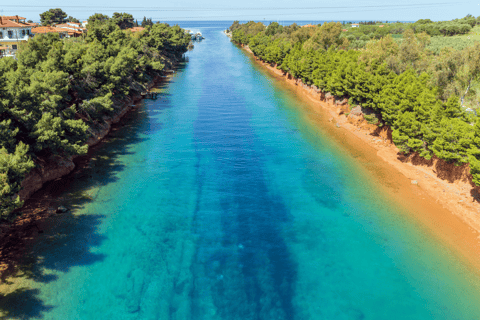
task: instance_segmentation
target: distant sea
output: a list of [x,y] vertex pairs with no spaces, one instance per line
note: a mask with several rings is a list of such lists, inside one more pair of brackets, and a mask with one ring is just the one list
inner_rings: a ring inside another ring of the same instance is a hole
[[[220,21],[159,21],[164,22],[170,25],[178,25],[183,28],[217,28],[221,27],[226,29],[231,26],[234,20],[224,20]],[[277,22],[282,25],[286,26],[295,23],[301,26],[309,24],[317,25],[318,24],[322,24],[326,22],[337,22],[332,20],[328,21],[322,20],[253,20],[253,21],[257,22],[261,22],[267,25],[273,22]],[[358,23],[366,20],[345,20],[339,22],[352,23]],[[240,23],[244,23],[248,22],[252,20],[239,20]],[[415,22],[413,21],[399,21],[404,23]]]

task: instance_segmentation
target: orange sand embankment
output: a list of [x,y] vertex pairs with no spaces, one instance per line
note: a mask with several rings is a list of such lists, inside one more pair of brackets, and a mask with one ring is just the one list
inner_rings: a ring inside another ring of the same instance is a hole
[[459,258],[468,262],[480,274],[480,205],[478,201],[478,188],[472,184],[467,165],[457,167],[436,159],[427,161],[415,155],[407,157],[402,155],[393,143],[388,128],[381,128],[367,123],[362,116],[355,116],[348,114],[350,110],[348,105],[337,105],[333,97],[326,99],[324,94],[285,73],[274,66],[264,62],[255,57],[249,48],[243,48],[250,53],[256,61],[260,65],[272,75],[288,90],[295,92],[298,97],[309,106],[311,115],[307,115],[311,121],[339,143],[347,153],[353,156],[382,187],[385,192],[389,194],[412,214],[412,217],[450,248],[454,249],[454,254],[460,253]]

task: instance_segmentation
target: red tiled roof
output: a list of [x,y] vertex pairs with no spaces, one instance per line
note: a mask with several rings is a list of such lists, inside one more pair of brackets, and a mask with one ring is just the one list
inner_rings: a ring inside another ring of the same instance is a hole
[[72,36],[73,34],[74,36],[83,34],[83,33],[79,31],[69,30],[67,31],[68,35]]
[[310,24],[308,24],[303,26],[301,27],[315,27],[317,26]]
[[131,30],[133,32],[143,31],[145,28],[141,27],[135,27],[128,29]]
[[2,16],[2,18],[9,20],[15,20],[15,19],[19,20],[23,20],[27,19],[25,17],[21,17],[17,15],[13,16]]
[[32,33],[65,33],[69,31],[67,30],[62,28],[58,28],[49,26],[46,26],[42,27],[38,27],[31,29]]
[[0,27],[16,28],[25,27],[31,26],[32,25],[27,23],[21,22],[16,22],[20,20],[24,20],[27,19],[22,17],[16,16],[0,16]]

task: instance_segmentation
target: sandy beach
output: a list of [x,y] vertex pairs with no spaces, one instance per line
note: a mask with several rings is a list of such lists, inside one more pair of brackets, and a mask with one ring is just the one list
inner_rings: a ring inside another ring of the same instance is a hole
[[480,207],[478,195],[479,188],[474,186],[469,175],[468,165],[457,167],[437,159],[427,161],[415,155],[407,156],[402,155],[392,142],[390,132],[385,128],[379,128],[375,125],[368,124],[362,117],[349,116],[347,106],[336,105],[333,99],[326,99],[314,89],[293,78],[277,68],[256,58],[248,47],[244,47],[254,60],[278,80],[288,90],[295,92],[297,96],[311,108],[312,115],[308,117],[325,131],[361,163],[364,168],[381,184],[383,190],[411,212],[412,217],[424,226],[436,237],[460,254],[458,258],[466,260],[480,274]]

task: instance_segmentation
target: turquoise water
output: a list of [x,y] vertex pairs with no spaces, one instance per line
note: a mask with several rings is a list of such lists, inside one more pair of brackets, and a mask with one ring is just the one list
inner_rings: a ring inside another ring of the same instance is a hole
[[67,215],[59,215],[38,239],[25,259],[27,276],[21,288],[3,298],[0,309],[10,318],[77,319],[377,319],[480,319],[479,280],[446,249],[415,224],[374,185],[351,158],[346,156],[321,132],[307,122],[296,97],[278,87],[276,81],[257,68],[241,50],[232,45],[219,28],[203,28],[204,41],[188,54],[189,59],[162,88],[164,94],[157,100],[145,100],[138,110],[128,115],[121,127],[96,151],[90,165],[69,184],[63,196],[67,205],[75,209]]

